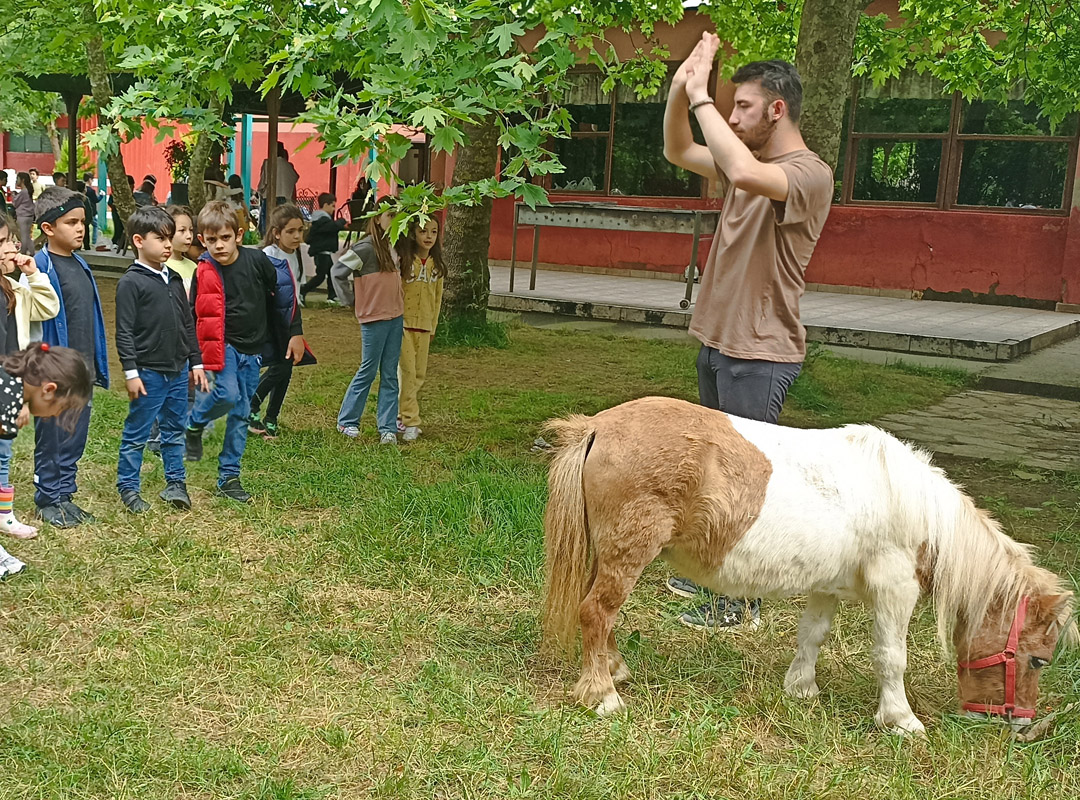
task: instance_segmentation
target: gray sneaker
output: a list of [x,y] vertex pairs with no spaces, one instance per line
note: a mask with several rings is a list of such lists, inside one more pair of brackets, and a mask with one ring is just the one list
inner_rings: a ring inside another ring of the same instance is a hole
[[388,432],[382,434],[380,438],[380,445],[398,445],[397,433]]
[[672,576],[667,580],[666,585],[669,591],[673,594],[680,597],[691,599],[696,598],[701,588],[697,584],[690,580],[682,577]]
[[699,630],[727,630],[735,628],[745,623],[752,629],[757,629],[760,625],[760,599],[746,600],[729,598],[722,596],[714,596],[710,601],[697,608],[683,614],[679,618],[680,624]]

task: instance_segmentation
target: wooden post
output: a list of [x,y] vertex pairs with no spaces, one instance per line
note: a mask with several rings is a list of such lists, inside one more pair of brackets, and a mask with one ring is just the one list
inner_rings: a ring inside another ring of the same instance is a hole
[[334,159],[330,159],[329,164],[330,165],[329,172],[328,192],[333,195],[337,196],[338,172],[338,168]]
[[82,95],[75,93],[62,93],[66,105],[68,118],[68,154],[69,158],[68,181],[68,188],[75,192],[78,178],[78,128],[77,115]]
[[268,122],[267,175],[266,188],[267,193],[266,204],[266,212],[267,218],[263,226],[268,225],[269,218],[277,204],[277,170],[278,130],[281,94],[280,86],[274,86],[267,98]]

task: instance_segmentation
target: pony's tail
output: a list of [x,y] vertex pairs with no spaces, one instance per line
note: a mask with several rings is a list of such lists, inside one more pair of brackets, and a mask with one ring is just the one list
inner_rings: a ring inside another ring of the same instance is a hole
[[584,465],[595,435],[595,429],[590,418],[578,414],[563,420],[551,420],[545,426],[545,431],[553,433],[560,446],[549,468],[549,494],[545,517],[545,597],[542,624],[544,649],[565,656],[573,651],[579,625],[579,607],[585,593],[591,550],[591,543],[587,524],[583,480]]

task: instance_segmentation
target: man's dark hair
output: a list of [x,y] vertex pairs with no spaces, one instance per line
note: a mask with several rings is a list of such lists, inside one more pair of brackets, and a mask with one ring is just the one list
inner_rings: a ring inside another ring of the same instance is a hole
[[175,223],[169,213],[163,208],[159,206],[142,206],[137,208],[129,218],[126,228],[128,235],[132,236],[139,235],[145,237],[148,233],[153,232],[166,239],[171,239],[175,234]]
[[54,185],[60,185],[61,181],[66,182],[67,178],[67,173],[57,171],[53,173]]
[[317,200],[319,208],[329,203],[336,203],[336,196],[331,193],[320,193]]
[[783,99],[786,105],[792,123],[798,123],[801,114],[802,96],[802,86],[801,79],[794,65],[781,59],[748,63],[737,70],[732,77],[732,82],[737,85],[756,81],[770,100]]

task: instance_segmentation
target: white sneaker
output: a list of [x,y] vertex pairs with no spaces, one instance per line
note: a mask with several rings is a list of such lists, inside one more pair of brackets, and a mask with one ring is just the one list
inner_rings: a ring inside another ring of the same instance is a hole
[[5,578],[20,573],[26,568],[26,564],[19,559],[0,548],[0,578]]
[[381,435],[380,442],[381,445],[397,445],[398,443],[397,434],[390,432],[388,432]]
[[415,426],[407,426],[403,433],[402,440],[406,442],[413,442],[417,440],[421,432],[419,427]]
[[37,536],[38,530],[36,527],[25,524],[16,519],[14,512],[9,512],[4,514],[0,514],[0,530],[14,538],[21,539],[31,539]]
[[344,426],[339,424],[337,427],[338,432],[350,438],[358,438],[360,434],[359,428],[354,425],[350,425]]

